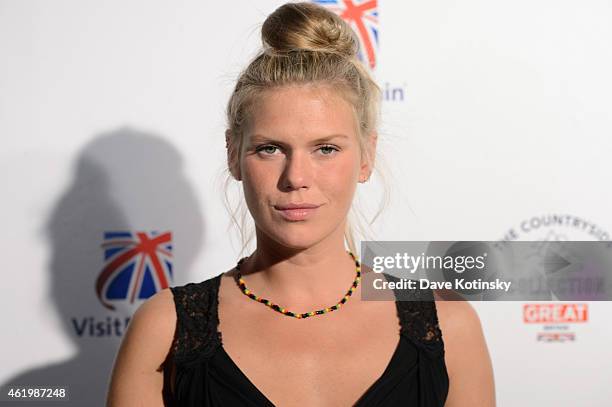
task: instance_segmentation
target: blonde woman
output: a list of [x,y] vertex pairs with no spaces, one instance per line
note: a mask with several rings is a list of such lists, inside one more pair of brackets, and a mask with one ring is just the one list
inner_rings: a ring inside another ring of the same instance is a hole
[[204,281],[165,289],[147,300],[134,314],[116,358],[107,400],[107,406],[405,406],[489,407],[495,405],[492,367],[478,317],[467,302],[360,301],[361,270],[347,217],[358,184],[368,180],[375,166],[380,90],[357,57],[358,44],[353,30],[335,14],[308,2],[282,5],[267,18],[262,27],[263,50],[241,74],[228,104],[226,142],[229,174],[242,184],[246,204],[256,226],[256,249],[233,268]]

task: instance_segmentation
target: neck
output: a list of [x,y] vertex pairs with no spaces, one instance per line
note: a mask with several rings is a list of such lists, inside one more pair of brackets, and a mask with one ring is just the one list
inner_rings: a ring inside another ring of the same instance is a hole
[[250,290],[260,296],[283,305],[287,308],[293,308],[296,312],[309,311],[316,306],[329,306],[340,300],[355,279],[356,273],[355,263],[344,247],[344,223],[336,231],[315,245],[302,249],[295,249],[280,245],[257,230],[257,248],[241,266],[241,272],[245,279]]

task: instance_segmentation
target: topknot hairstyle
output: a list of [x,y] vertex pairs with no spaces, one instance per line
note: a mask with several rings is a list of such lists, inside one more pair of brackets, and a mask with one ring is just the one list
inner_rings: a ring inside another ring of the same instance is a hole
[[310,3],[288,3],[279,8],[267,18],[262,27],[262,41],[265,49],[279,53],[297,51],[310,51],[336,54],[348,57],[356,57],[359,45],[355,32],[340,17],[324,8]]

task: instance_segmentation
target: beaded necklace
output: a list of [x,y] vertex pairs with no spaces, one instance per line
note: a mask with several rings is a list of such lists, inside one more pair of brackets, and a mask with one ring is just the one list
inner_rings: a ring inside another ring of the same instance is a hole
[[282,307],[264,298],[258,296],[254,294],[248,289],[240,271],[240,267],[247,257],[242,258],[237,264],[236,267],[237,272],[235,276],[235,279],[241,290],[245,295],[254,300],[264,304],[274,310],[284,315],[300,319],[307,318],[311,316],[318,315],[334,311],[343,305],[350,297],[358,285],[361,277],[361,267],[359,262],[352,252],[348,251],[348,252],[354,261],[356,266],[356,276],[350,288],[341,300],[335,305],[318,310],[304,313],[297,313],[289,311]]

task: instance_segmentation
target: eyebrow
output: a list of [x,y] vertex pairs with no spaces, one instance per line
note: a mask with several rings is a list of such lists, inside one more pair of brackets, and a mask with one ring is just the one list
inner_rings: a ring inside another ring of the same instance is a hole
[[[333,134],[327,136],[321,137],[311,141],[314,144],[327,142],[337,138],[349,139],[349,136],[342,134]],[[254,134],[251,138],[251,143],[262,142],[270,142],[283,143],[279,140],[275,140],[274,138],[265,136],[260,134]]]

